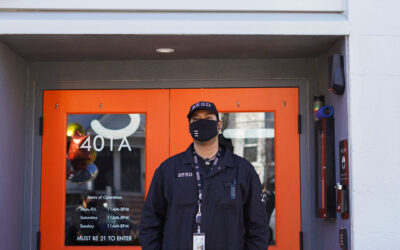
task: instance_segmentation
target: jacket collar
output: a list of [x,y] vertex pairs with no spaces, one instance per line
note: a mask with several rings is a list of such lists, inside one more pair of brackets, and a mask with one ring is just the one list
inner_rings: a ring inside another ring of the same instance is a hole
[[[233,153],[223,145],[221,144],[220,143],[220,147],[222,147],[225,152],[224,153],[221,160],[223,166],[230,167],[235,167],[235,165],[233,163]],[[184,164],[194,165],[193,158],[193,147],[194,149],[193,142],[187,149],[184,153]]]

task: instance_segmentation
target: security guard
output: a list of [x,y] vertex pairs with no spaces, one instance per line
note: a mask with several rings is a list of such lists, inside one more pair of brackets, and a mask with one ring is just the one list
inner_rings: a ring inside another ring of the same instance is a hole
[[221,122],[218,116],[218,111],[213,103],[203,101],[192,105],[187,116],[189,120],[189,129],[194,141],[186,151],[171,157],[162,163],[155,173],[149,190],[142,214],[140,232],[140,239],[143,250],[205,250],[266,250],[268,246],[268,224],[265,205],[262,201],[262,190],[259,178],[253,166],[245,159],[234,154],[218,143],[218,133],[221,129]]

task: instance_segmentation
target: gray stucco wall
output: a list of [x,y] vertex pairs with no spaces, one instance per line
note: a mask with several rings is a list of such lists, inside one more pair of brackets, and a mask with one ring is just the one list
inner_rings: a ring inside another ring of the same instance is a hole
[[0,149],[0,235],[1,249],[21,249],[22,243],[23,214],[24,204],[24,188],[25,156],[26,100],[26,95],[28,63],[12,52],[10,49],[0,42],[0,136],[1,138]]
[[[339,140],[348,139],[348,104],[347,100],[348,96],[348,86],[345,87],[345,91],[343,95],[336,95],[328,91],[328,59],[331,54],[341,54],[346,56],[346,45],[344,40],[339,41],[332,47],[317,59],[317,67],[318,95],[325,95],[325,105],[330,105],[334,107],[335,127],[335,155],[336,177],[336,182],[340,182],[339,168],[339,164],[338,160],[339,156]],[[333,250],[340,249],[339,242],[339,227],[347,228],[347,233],[349,241],[348,249],[351,250],[350,237],[351,233],[350,228],[351,223],[349,219],[342,219],[340,214],[337,212],[337,219],[326,220],[314,217],[314,222],[312,224],[317,235],[314,239],[318,239],[317,244],[318,244],[316,249]],[[315,198],[314,195],[312,198],[314,203]],[[346,67],[346,57],[345,59],[345,69]],[[351,207],[350,209],[350,217],[351,215]],[[352,177],[350,175],[350,182]]]

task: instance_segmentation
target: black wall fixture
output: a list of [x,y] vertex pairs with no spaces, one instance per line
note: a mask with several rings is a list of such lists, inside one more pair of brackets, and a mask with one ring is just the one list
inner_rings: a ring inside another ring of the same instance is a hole
[[342,95],[344,93],[345,85],[344,63],[344,58],[342,55],[338,54],[334,54],[329,57],[329,78],[328,85],[329,83],[328,90],[338,95]]

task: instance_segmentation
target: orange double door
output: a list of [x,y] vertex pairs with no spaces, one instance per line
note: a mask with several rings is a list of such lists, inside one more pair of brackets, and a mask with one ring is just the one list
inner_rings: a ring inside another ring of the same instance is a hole
[[41,179],[41,216],[40,220],[41,242],[41,249],[50,250],[73,249],[141,249],[138,237],[140,217],[144,199],[156,169],[165,159],[186,149],[192,140],[189,133],[187,115],[190,105],[199,101],[211,101],[217,106],[223,126],[219,139],[233,152],[249,160],[254,166],[260,177],[270,219],[270,250],[292,250],[299,249],[299,234],[301,230],[300,213],[300,177],[298,124],[299,98],[298,88],[226,88],[220,89],[98,90],[58,90],[44,91],[43,114],[42,170]]

